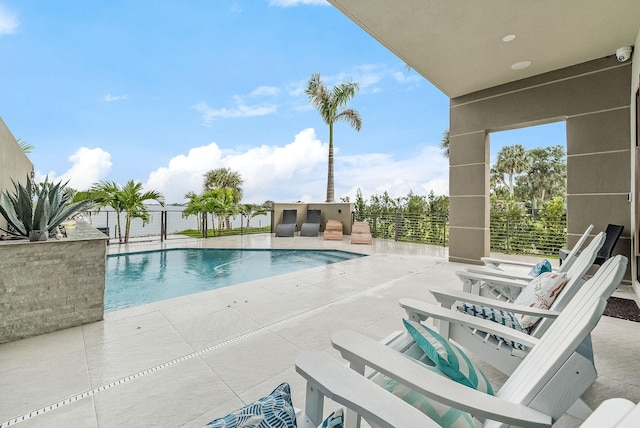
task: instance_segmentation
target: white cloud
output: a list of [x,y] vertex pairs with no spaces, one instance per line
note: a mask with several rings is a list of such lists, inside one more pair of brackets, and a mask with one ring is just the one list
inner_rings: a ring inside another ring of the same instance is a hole
[[104,101],[109,102],[119,101],[128,99],[128,95],[127,94],[119,95],[115,95],[107,94],[103,99]]
[[68,186],[78,190],[87,190],[91,185],[104,179],[108,174],[112,167],[111,154],[100,148],[90,149],[85,147],[81,147],[72,155],[67,159],[73,164],[68,170],[58,177],[56,171],[51,171],[47,174],[44,174],[39,171],[35,172],[35,178],[37,182],[43,181],[46,175],[48,176],[50,182],[56,182],[60,181],[64,182],[69,181]]
[[193,108],[202,114],[203,120],[206,125],[211,125],[214,119],[219,118],[233,118],[257,116],[262,116],[274,113],[277,109],[277,107],[272,105],[268,106],[246,106],[241,97],[235,95],[234,99],[236,106],[230,109],[226,108],[214,109],[204,102],[200,102],[193,106]]
[[380,195],[386,190],[392,198],[406,196],[412,189],[415,194],[426,196],[432,189],[436,195],[448,194],[448,183],[449,167],[447,159],[443,157],[440,149],[432,146],[427,146],[414,156],[406,159],[396,159],[390,154],[369,154],[350,156],[336,157],[336,199],[347,196],[353,201],[358,187],[361,191],[366,200],[372,195]]
[[264,96],[272,96],[276,95],[280,92],[279,88],[272,86],[261,86],[256,89],[252,91],[250,95],[255,97]]
[[[326,196],[326,183],[328,144],[318,140],[314,129],[310,128],[298,133],[290,143],[280,146],[258,146],[242,151],[222,151],[215,142],[205,146],[191,149],[187,154],[181,154],[173,158],[166,167],[159,168],[150,174],[144,188],[162,192],[168,203],[184,203],[184,195],[191,191],[198,193],[202,191],[203,174],[212,169],[225,167],[239,172],[244,181],[244,202],[259,203],[269,200],[284,202],[323,202]],[[448,161],[442,156],[440,148],[428,146],[407,159],[396,159],[393,155],[380,153],[346,156],[340,156],[336,148],[335,167],[335,188],[336,200],[347,195],[353,201],[359,187],[366,199],[375,194],[382,194],[385,190],[393,197],[406,196],[411,190],[418,195],[427,195],[432,189],[437,195],[448,194]]]
[[[145,185],[145,189],[152,189],[162,193],[168,203],[183,202],[185,193],[192,191],[198,193],[202,190],[203,174],[212,169],[226,167],[239,172],[244,181],[244,201],[259,203],[269,199],[283,198],[288,201],[301,200],[302,195],[317,190],[306,187],[320,176],[323,181],[322,170],[326,174],[326,160],[328,145],[322,143],[316,138],[315,131],[311,128],[302,131],[295,136],[294,141],[283,146],[258,146],[242,152],[222,152],[215,142],[205,146],[191,149],[187,155],[182,154],[171,159],[168,166],[159,168],[151,173]],[[313,195],[319,197],[324,190],[321,186],[317,189],[318,195]]]
[[318,5],[327,6],[330,4],[325,0],[269,0],[269,6],[288,7],[292,7],[300,5]]
[[0,35],[9,34],[13,34],[18,26],[19,22],[16,15],[9,12],[0,5]]

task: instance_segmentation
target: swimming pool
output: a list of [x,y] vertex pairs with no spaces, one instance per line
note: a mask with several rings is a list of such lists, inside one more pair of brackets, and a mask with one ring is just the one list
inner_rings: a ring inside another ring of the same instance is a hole
[[244,282],[362,257],[364,255],[335,250],[229,249],[169,249],[107,256],[106,266],[105,311],[124,308],[232,285]]

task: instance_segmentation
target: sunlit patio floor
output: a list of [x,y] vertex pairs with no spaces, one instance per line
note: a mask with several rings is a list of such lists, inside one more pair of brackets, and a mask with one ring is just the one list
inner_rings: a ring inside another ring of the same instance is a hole
[[[325,241],[321,238],[278,238],[265,234],[259,235],[201,240],[183,238],[109,246],[109,253],[182,247],[311,248],[340,249],[370,254],[362,258],[141,306],[105,313],[105,321],[0,345],[0,428],[16,425],[26,427],[198,427],[269,392],[282,382],[290,382],[295,407],[303,407],[305,381],[295,372],[294,359],[303,350],[320,349],[340,358],[330,345],[330,333],[343,328],[355,329],[373,338],[381,339],[402,328],[398,298],[410,296],[434,302],[428,288],[435,285],[461,289],[461,283],[454,273],[466,265],[447,262],[447,248],[378,240],[371,246],[350,244],[348,235],[341,241]],[[589,405],[596,406],[606,398],[619,396],[640,402],[640,324],[603,316],[592,335],[599,378],[583,397]],[[577,427],[580,422],[566,415],[557,422],[558,427]],[[500,374],[483,364],[494,385],[498,386],[505,380]]]

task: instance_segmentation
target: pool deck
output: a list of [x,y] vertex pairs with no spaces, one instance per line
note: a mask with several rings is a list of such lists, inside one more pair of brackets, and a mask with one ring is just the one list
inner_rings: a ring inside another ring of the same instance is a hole
[[[402,328],[401,319],[404,314],[396,302],[402,297],[412,297],[435,302],[428,290],[435,285],[461,289],[461,283],[454,273],[466,265],[447,262],[447,248],[374,239],[374,245],[351,245],[347,236],[341,241],[325,241],[320,238],[277,238],[269,234],[194,240],[186,238],[109,245],[109,253],[188,247],[337,249],[362,253],[370,256],[155,303],[106,313],[104,321],[0,345],[0,427],[13,426],[16,418],[28,417],[14,425],[21,427],[198,427],[268,393],[282,382],[290,382],[295,407],[303,407],[305,384],[294,368],[295,356],[304,350],[320,349],[340,358],[330,345],[330,333],[343,328],[354,329],[376,339],[381,339]],[[611,397],[623,397],[640,402],[640,324],[603,316],[592,335],[599,378],[582,397],[592,407]],[[580,422],[565,414],[554,426],[575,428]],[[501,374],[482,364],[495,387],[505,380]],[[29,417],[30,412],[46,409],[43,413]]]

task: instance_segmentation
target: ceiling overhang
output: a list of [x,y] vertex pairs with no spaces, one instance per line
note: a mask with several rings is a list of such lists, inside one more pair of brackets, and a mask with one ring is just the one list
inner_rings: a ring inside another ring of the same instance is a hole
[[615,54],[618,48],[633,45],[640,28],[640,0],[542,0],[530,1],[498,0],[483,1],[469,0],[327,0],[334,6],[448,96],[452,98]]

